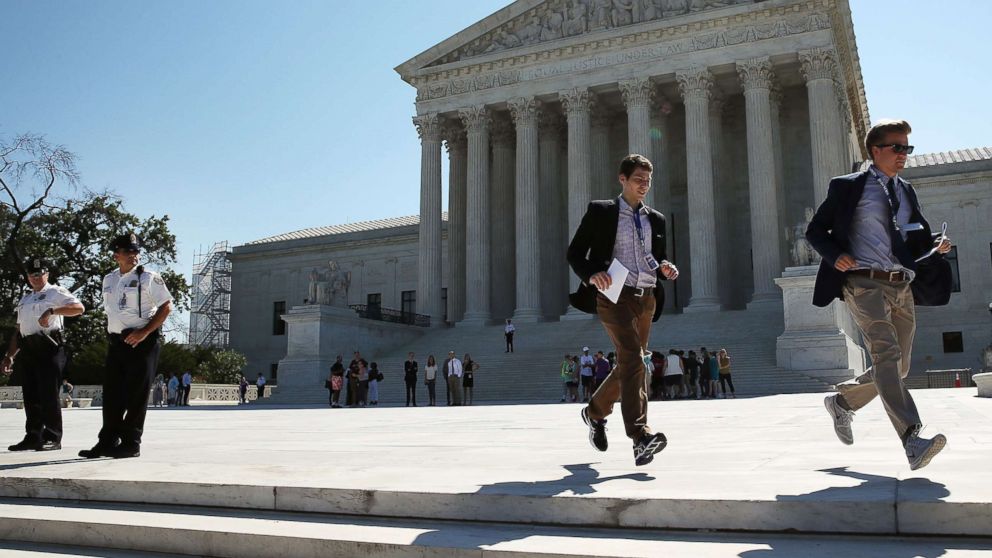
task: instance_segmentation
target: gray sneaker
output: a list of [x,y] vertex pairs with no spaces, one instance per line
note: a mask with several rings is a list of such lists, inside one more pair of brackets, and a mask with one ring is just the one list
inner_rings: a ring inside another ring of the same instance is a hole
[[930,439],[919,437],[918,431],[910,435],[905,444],[906,455],[912,470],[916,470],[924,467],[945,447],[947,442],[946,437],[942,434],[938,434]]
[[855,413],[842,408],[836,401],[837,395],[833,395],[824,398],[824,404],[833,421],[835,433],[841,442],[847,445],[851,445],[854,443],[851,425]]

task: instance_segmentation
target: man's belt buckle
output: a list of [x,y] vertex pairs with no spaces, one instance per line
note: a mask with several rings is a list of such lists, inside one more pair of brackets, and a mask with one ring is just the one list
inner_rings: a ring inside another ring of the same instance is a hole
[[645,292],[645,289],[641,287],[633,287],[633,295],[636,297],[643,297]]
[[891,282],[895,282],[898,281],[902,279],[902,272],[900,271],[890,271],[892,272],[888,272],[889,278],[888,280]]

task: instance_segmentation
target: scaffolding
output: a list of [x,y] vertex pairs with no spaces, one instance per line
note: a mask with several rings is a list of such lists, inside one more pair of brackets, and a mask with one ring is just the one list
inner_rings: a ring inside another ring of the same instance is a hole
[[192,345],[218,347],[228,347],[230,326],[231,263],[228,257],[230,253],[227,241],[215,243],[207,252],[199,252],[194,255],[194,261],[192,281],[192,298],[190,319],[189,342]]

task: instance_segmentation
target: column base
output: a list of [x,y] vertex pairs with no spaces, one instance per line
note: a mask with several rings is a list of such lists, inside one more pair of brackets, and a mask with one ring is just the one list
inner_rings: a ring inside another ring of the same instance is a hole
[[518,323],[534,323],[542,321],[542,316],[539,310],[535,309],[529,309],[525,308],[523,309],[518,309],[513,313],[512,321]]
[[716,297],[709,297],[701,298],[694,297],[690,299],[690,304],[683,309],[683,313],[717,312],[722,310],[722,306]]
[[595,319],[597,316],[594,314],[589,314],[577,309],[576,307],[569,306],[567,312],[559,317],[559,321],[574,321]]
[[467,312],[462,320],[456,323],[456,327],[481,327],[493,324],[491,316],[488,312],[471,313]]

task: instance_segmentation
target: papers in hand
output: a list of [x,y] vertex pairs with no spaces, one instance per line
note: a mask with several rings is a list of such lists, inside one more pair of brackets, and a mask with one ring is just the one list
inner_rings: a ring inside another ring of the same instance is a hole
[[926,253],[914,261],[919,262],[923,260],[928,258],[937,253],[938,249],[941,244],[946,238],[947,226],[948,228],[947,222],[943,222],[942,224],[940,237],[934,241],[933,247]]
[[623,266],[615,257],[607,271],[611,279],[611,283],[609,288],[605,290],[599,289],[612,303],[616,304],[630,270]]

